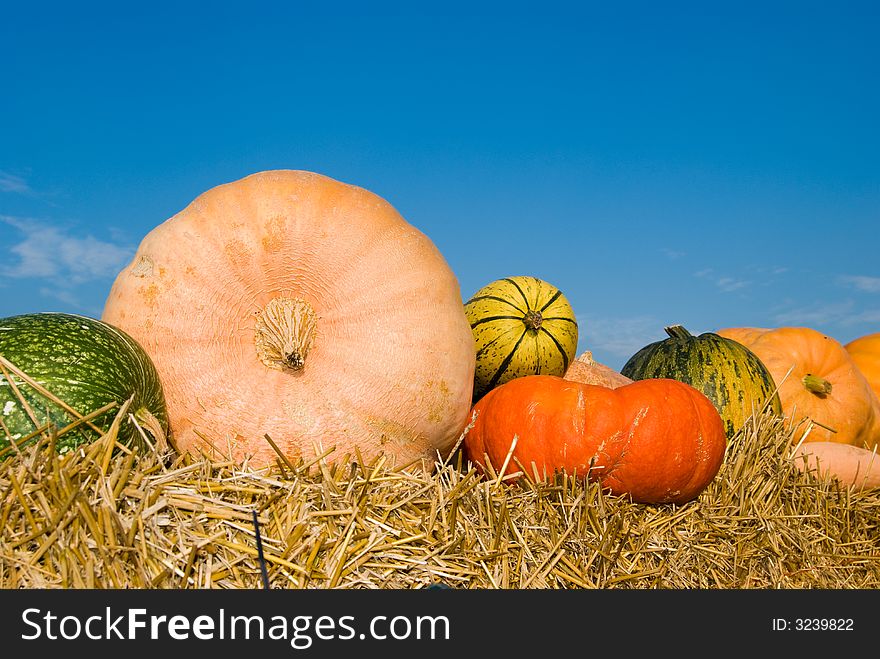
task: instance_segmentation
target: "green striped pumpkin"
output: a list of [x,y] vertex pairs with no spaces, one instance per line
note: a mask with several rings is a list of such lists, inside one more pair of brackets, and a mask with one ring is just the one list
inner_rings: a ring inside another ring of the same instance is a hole
[[710,332],[694,336],[680,324],[664,328],[668,338],[647,345],[633,355],[621,369],[621,373],[633,380],[653,378],[669,378],[684,382],[703,392],[714,404],[724,422],[727,438],[733,437],[753,413],[768,408],[775,414],[782,415],[782,410],[774,379],[761,360],[743,344]]
[[[48,312],[0,318],[0,404],[0,455],[7,456],[14,452],[11,442],[24,446],[36,431],[49,425],[60,431],[77,419],[57,401],[85,416],[113,402],[122,404],[133,396],[129,411],[149,423],[148,411],[167,433],[167,412],[163,390],[153,362],[135,340],[119,329],[102,321],[75,314]],[[100,437],[99,429],[107,429],[120,409],[116,407],[91,420],[91,425],[82,423],[57,437],[56,448],[61,454]],[[139,442],[140,432],[127,417],[121,423],[117,439],[122,444],[133,445]]]
[[578,339],[578,327],[572,307],[559,289],[546,281],[530,276],[515,276],[497,280],[478,290],[465,305],[465,312],[474,334],[476,350],[474,400],[478,400],[490,390],[517,377],[536,374],[548,374],[562,376],[575,355]]

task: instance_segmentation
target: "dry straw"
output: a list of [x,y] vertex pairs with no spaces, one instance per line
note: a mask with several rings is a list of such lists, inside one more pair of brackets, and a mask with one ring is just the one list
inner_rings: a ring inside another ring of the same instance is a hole
[[454,588],[489,589],[652,589],[880,588],[880,491],[849,488],[802,473],[791,460],[792,430],[774,416],[754,416],[730,443],[720,473],[698,499],[683,506],[638,504],[603,492],[598,485],[562,475],[541,483],[507,465],[483,478],[454,452],[451,460],[392,469],[385,460],[334,459],[332,453],[310,463],[279,458],[276,466],[262,471],[208,457],[176,456],[161,439],[141,431],[153,452],[134,452],[117,444],[117,429],[124,418],[137,422],[124,404],[100,440],[62,456],[55,452],[57,436],[93,419],[80,416],[60,431],[47,428],[35,434],[37,441],[0,460],[0,588],[265,588],[409,589],[442,583]]

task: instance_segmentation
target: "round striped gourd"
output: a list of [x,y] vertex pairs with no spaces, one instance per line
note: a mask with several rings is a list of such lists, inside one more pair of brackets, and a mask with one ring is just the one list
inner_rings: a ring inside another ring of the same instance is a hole
[[[123,331],[102,321],[79,315],[54,312],[15,315],[0,320],[0,435],[0,454],[8,456],[14,452],[11,442],[21,445],[38,430],[50,424],[61,430],[78,419],[56,401],[60,401],[80,415],[85,416],[114,402],[120,405],[133,398],[128,410],[148,425],[154,417],[167,432],[167,409],[162,386],[153,362],[138,343]],[[56,448],[61,454],[98,438],[100,430],[107,429],[120,409],[116,406],[67,432],[58,434]],[[130,445],[139,442],[140,432],[127,416],[120,425],[117,438],[120,443]]]
[[478,400],[490,390],[517,377],[540,374],[562,376],[575,356],[578,339],[578,328],[574,312],[569,302],[557,287],[539,278],[528,276],[515,276],[497,280],[478,290],[465,305],[465,311],[474,335],[476,347],[476,359],[474,383],[474,400]]
[[736,341],[708,332],[694,336],[679,324],[665,328],[668,338],[647,345],[633,355],[621,369],[621,374],[634,380],[653,378],[669,378],[684,382],[703,392],[714,404],[723,420],[728,439],[737,433],[753,413],[769,408],[774,414],[781,415],[782,411],[773,376],[759,358],[744,345]]

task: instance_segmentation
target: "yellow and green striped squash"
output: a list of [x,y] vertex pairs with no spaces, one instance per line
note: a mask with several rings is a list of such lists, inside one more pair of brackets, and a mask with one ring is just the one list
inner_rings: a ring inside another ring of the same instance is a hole
[[518,377],[535,374],[548,374],[562,376],[575,355],[578,339],[578,327],[574,312],[568,300],[557,287],[539,278],[528,276],[513,276],[494,281],[477,291],[464,307],[475,338],[476,358],[474,392],[475,401],[497,386]]

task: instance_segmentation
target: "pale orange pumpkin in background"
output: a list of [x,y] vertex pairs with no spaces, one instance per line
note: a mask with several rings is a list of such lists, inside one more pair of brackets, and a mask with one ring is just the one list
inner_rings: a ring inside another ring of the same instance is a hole
[[[814,329],[802,327],[754,328],[722,328],[717,334],[741,343],[755,353],[768,369],[776,382],[783,412],[793,425],[800,425],[793,441],[819,442],[823,441],[871,447],[878,442],[880,405],[875,394],[840,342]],[[802,423],[805,418],[812,420],[814,424]]]
[[570,363],[563,376],[566,380],[603,386],[613,389],[633,382],[634,381],[610,367],[595,360],[591,351],[585,351]]
[[309,457],[337,446],[330,460],[358,451],[367,460],[383,452],[399,464],[436,456],[452,446],[466,426],[471,405],[475,362],[474,339],[464,313],[458,281],[433,241],[409,223],[384,199],[368,191],[309,171],[280,170],[262,172],[211,189],[145,236],[132,262],[116,277],[101,319],[131,333],[153,358],[165,390],[174,442],[180,451],[213,453],[259,466],[274,462],[278,455],[263,435],[268,434],[287,458]]
[[824,479],[835,478],[845,486],[853,486],[859,489],[871,489],[880,488],[880,457],[875,449],[871,450],[862,447],[832,442],[804,442],[796,447],[793,456],[794,463],[800,470],[813,472],[817,478]]

